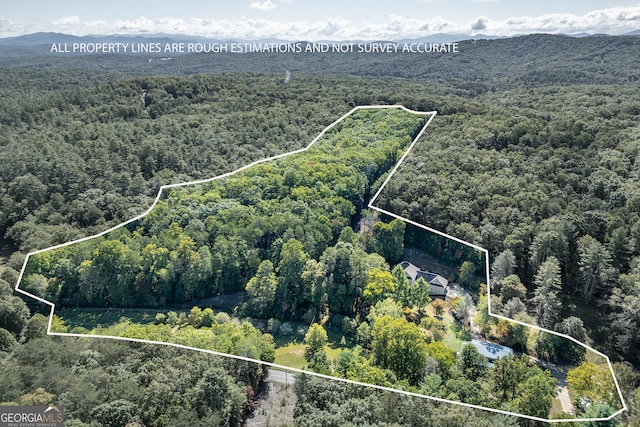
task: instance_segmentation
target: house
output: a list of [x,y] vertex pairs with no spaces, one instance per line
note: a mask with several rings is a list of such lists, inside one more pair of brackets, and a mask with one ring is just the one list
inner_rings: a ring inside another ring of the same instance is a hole
[[476,340],[471,340],[471,342],[463,342],[463,346],[466,345],[473,345],[477,349],[479,353],[485,357],[491,362],[508,355],[513,355],[514,351],[510,347],[504,346],[497,344],[488,342]]
[[407,277],[411,282],[412,284],[419,278],[421,278],[427,282],[430,286],[429,297],[438,297],[445,298],[448,291],[448,280],[440,275],[421,270],[413,264],[407,261],[403,261],[399,264],[403,269]]

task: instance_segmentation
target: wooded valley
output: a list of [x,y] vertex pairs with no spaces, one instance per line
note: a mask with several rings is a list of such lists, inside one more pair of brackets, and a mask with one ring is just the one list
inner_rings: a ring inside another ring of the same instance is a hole
[[[19,402],[22,398],[64,402],[64,392],[96,396],[92,414],[77,412],[78,426],[99,418],[99,404],[120,394],[88,385],[48,382],[37,374],[18,374],[44,366],[44,360],[29,356],[36,344],[59,356],[61,369],[100,372],[107,378],[117,369],[133,369],[117,354],[110,355],[102,342],[43,337],[43,307],[11,294],[26,253],[93,234],[142,213],[153,200],[160,185],[212,177],[259,159],[306,146],[324,127],[356,105],[400,104],[415,110],[439,112],[423,138],[380,196],[378,206],[487,249],[490,253],[492,311],[514,318],[527,316],[540,325],[584,340],[613,359],[629,410],[610,425],[636,425],[639,378],[637,372],[640,343],[640,139],[639,46],[633,37],[598,37],[579,39],[539,35],[461,45],[462,53],[427,60],[413,56],[307,57],[286,54],[265,65],[256,54],[229,58],[194,55],[172,61],[142,64],[139,58],[13,58],[4,60],[0,77],[0,226],[2,303],[0,321],[4,378],[11,378],[2,389],[0,401]],[[289,215],[261,225],[263,231],[292,226],[276,237],[252,235],[254,211],[231,203],[218,211],[246,222],[239,234],[256,245],[243,248],[208,211],[197,211],[198,201],[225,201],[214,185],[198,194],[177,189],[140,223],[141,230],[127,228],[87,251],[104,256],[103,268],[110,267],[114,252],[128,262],[141,263],[144,250],[157,264],[144,265],[133,276],[114,279],[93,264],[76,269],[63,262],[55,267],[76,280],[73,291],[53,295],[54,286],[42,274],[20,286],[50,296],[67,306],[158,306],[248,288],[255,290],[247,314],[259,317],[272,310],[262,291],[283,276],[282,251],[302,256],[309,283],[316,279],[308,262],[328,265],[354,256],[345,249],[353,238],[346,230],[381,175],[362,162],[362,180],[335,182],[326,218],[290,197],[292,213],[308,216],[300,233]],[[297,425],[314,426],[331,417],[335,425],[344,425],[360,404],[363,420],[372,425],[456,425],[472,421],[479,426],[528,422],[462,411],[386,394],[372,400],[367,390],[301,377],[297,390]],[[167,420],[154,425],[180,425],[179,417],[224,417],[232,425],[241,421],[246,389],[236,385],[232,367],[211,373],[233,392],[229,402],[193,403],[193,412],[145,415],[152,406],[150,393],[116,404],[150,425],[151,418]],[[314,169],[298,166],[282,174],[283,182],[267,179],[253,188],[239,181],[233,196],[255,206],[273,185],[288,186],[291,195]],[[438,236],[416,239],[408,232],[406,241],[460,271],[460,247]],[[273,318],[302,318],[320,294],[308,293],[303,303],[275,310]],[[325,292],[338,313],[354,318],[354,299],[337,291]],[[376,260],[363,248],[360,261],[393,272],[387,256]],[[137,283],[134,300],[118,291],[125,283]],[[380,157],[379,168],[387,170],[396,150]],[[116,287],[107,293],[81,286],[85,283]],[[410,406],[412,415],[386,410],[386,404],[396,408]],[[122,343],[144,359],[149,350]],[[566,357],[550,347],[548,359]],[[284,84],[284,68],[291,70],[291,82]],[[199,360],[200,356],[183,354],[170,357]],[[114,365],[93,366],[109,356]],[[269,212],[268,201],[260,205],[260,212]],[[72,358],[62,354],[78,346]],[[225,281],[215,282],[215,274],[223,274]],[[329,163],[319,152],[317,163]],[[230,259],[245,250],[246,258]],[[134,280],[141,270],[145,281]]]

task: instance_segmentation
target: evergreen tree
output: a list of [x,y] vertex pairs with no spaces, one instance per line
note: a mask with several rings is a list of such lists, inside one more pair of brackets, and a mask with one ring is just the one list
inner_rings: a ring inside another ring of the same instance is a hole
[[532,300],[534,304],[537,324],[548,329],[554,325],[558,318],[562,305],[558,295],[561,288],[561,278],[560,267],[557,259],[552,256],[542,263],[539,268],[534,280],[534,285],[536,286]]

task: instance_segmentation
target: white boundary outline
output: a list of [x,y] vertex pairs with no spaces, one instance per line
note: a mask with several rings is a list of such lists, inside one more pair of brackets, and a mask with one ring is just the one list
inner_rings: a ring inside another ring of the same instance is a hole
[[[628,409],[610,361],[609,357],[570,336],[502,316],[491,312],[489,277],[489,259],[488,250],[377,207],[373,204],[436,115],[436,111],[422,112],[409,109],[401,105],[368,105],[355,107],[325,128],[304,148],[252,162],[233,171],[207,179],[165,185],[161,186],[155,199],[149,208],[142,214],[94,235],[28,253],[21,269],[14,289],[19,292],[51,307],[47,330],[47,335],[58,336],[69,336],[81,338],[94,338],[111,339],[157,345],[163,345],[190,350],[256,363],[291,372],[316,376],[323,378],[392,392],[414,397],[425,398],[439,402],[458,405],[481,410],[550,423],[567,422],[603,421],[611,419]],[[312,372],[236,355],[229,354],[173,343],[115,336],[50,332],[55,308],[54,303],[32,294],[19,288],[30,256],[97,238],[147,216],[158,203],[165,189],[192,185],[210,182],[230,176],[262,163],[304,152],[310,148],[332,128],[355,112],[362,109],[399,109],[418,115],[430,116],[418,134],[413,140],[370,201],[368,207],[389,216],[483,252],[485,256],[488,303],[488,311],[489,315],[544,332],[550,333],[570,340],[603,357],[607,362],[621,401],[623,408],[605,418],[584,418],[551,420],[462,402],[355,381]]]

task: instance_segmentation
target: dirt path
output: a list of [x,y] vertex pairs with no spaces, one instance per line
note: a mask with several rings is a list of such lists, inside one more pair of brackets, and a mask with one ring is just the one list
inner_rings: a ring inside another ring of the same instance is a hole
[[557,390],[557,396],[561,404],[563,412],[568,413],[575,414],[575,409],[571,401],[567,386],[559,387],[558,385]]
[[534,359],[541,366],[549,370],[551,374],[557,381],[557,388],[556,386],[557,397],[561,404],[563,412],[574,414],[576,413],[575,408],[571,400],[568,389],[566,378],[570,366],[566,365],[559,365],[551,362]]

